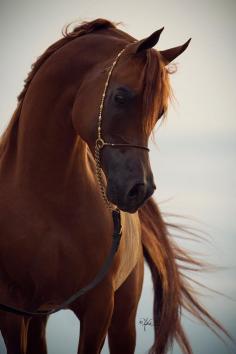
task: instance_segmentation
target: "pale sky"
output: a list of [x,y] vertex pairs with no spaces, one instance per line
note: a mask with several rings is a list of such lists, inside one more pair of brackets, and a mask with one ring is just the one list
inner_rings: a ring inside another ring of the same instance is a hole
[[[164,49],[184,43],[190,36],[193,40],[186,52],[177,59],[178,71],[172,76],[171,80],[176,100],[170,109],[167,122],[157,129],[156,138],[157,146],[151,145],[151,162],[157,185],[156,199],[161,202],[161,208],[166,212],[188,215],[202,222],[196,226],[210,234],[212,245],[197,246],[197,251],[201,251],[210,261],[230,268],[211,275],[203,275],[199,278],[206,284],[236,299],[235,271],[236,233],[235,217],[236,205],[235,169],[236,103],[235,77],[236,33],[236,0],[230,0],[191,0],[147,1],[103,0],[98,1],[32,0],[1,0],[0,5],[1,60],[0,71],[0,132],[4,129],[16,105],[16,97],[19,93],[32,63],[51,44],[61,36],[61,30],[64,25],[74,20],[90,20],[101,17],[124,23],[122,29],[139,39],[144,38],[160,27],[165,26],[157,48]],[[78,330],[76,322],[72,315],[63,313],[50,320],[48,332],[49,354],[75,353]],[[196,354],[229,354],[230,350],[226,348],[203,327],[187,322],[186,323]],[[215,295],[202,300],[226,327],[235,334],[236,312],[236,302]],[[152,292],[148,272],[137,320],[143,316],[151,316]],[[138,341],[136,354],[143,354],[152,343],[152,333],[150,328],[145,331],[138,325]],[[176,347],[172,353],[180,354]],[[195,246],[184,245],[195,250]]]

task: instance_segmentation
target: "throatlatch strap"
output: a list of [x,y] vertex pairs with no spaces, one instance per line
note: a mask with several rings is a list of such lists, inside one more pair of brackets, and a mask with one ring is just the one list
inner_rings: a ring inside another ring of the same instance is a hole
[[81,289],[60,305],[56,308],[48,311],[29,311],[17,308],[2,304],[0,304],[0,310],[12,313],[19,315],[28,316],[41,316],[50,315],[68,307],[72,303],[80,297],[98,285],[104,278],[108,272],[112,263],[114,256],[118,249],[122,233],[121,227],[121,223],[120,212],[116,210],[113,210],[112,213],[113,222],[114,226],[114,230],[112,238],[113,239],[111,248],[110,252],[105,261],[99,272],[96,276],[91,283]]

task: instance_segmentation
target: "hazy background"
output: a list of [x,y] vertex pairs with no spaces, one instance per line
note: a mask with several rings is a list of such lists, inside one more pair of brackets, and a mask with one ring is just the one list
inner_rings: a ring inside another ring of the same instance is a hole
[[[211,244],[196,244],[184,243],[184,247],[189,248],[204,255],[204,259],[222,267],[217,273],[200,275],[196,278],[206,285],[226,294],[234,300],[204,291],[206,295],[201,300],[232,334],[236,334],[236,291],[235,272],[236,268],[235,249],[236,226],[235,221],[236,199],[235,176],[236,91],[235,87],[236,21],[236,0],[201,0],[197,1],[183,0],[156,1],[152,0],[141,1],[109,0],[91,1],[57,0],[25,1],[0,0],[0,39],[1,43],[0,76],[0,132],[4,129],[16,105],[16,97],[20,91],[31,64],[49,45],[60,37],[60,32],[63,25],[74,20],[91,20],[98,17],[102,17],[117,21],[121,21],[126,25],[122,29],[140,39],[164,25],[165,29],[157,47],[164,49],[181,44],[191,36],[193,39],[189,48],[178,60],[178,72],[171,78],[176,100],[170,109],[167,122],[159,128],[156,134],[156,145],[151,144],[151,161],[157,184],[156,200],[160,202],[163,211],[193,217],[195,221],[183,221],[189,225],[193,225],[211,234]],[[79,324],[71,312],[65,311],[50,318],[47,330],[49,354],[75,354],[79,335]],[[204,327],[185,317],[184,324],[188,332],[196,354],[223,354],[236,353],[236,348],[230,344],[226,347]],[[152,327],[147,327],[145,332],[139,322],[143,317],[152,319],[152,286],[149,272],[147,271],[137,319],[138,336],[136,354],[144,354],[152,343]],[[5,353],[4,344],[0,345],[0,352]],[[173,354],[180,353],[178,348],[174,348]],[[109,353],[105,347],[103,353]]]

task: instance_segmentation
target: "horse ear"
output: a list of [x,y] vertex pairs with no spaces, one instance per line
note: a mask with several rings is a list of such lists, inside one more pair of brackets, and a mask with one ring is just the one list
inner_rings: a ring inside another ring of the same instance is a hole
[[138,53],[146,50],[151,48],[155,46],[159,40],[161,34],[164,28],[164,27],[154,32],[148,37],[139,41],[134,43],[132,46],[133,47],[132,50],[134,53]]
[[191,40],[191,37],[187,42],[180,46],[169,49],[162,51],[160,51],[160,53],[162,57],[163,58],[166,65],[168,64],[185,51],[189,44]]

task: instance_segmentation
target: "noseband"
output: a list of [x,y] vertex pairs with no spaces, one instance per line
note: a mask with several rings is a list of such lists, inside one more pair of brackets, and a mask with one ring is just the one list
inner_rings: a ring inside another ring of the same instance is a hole
[[102,174],[101,162],[100,155],[101,150],[105,147],[120,148],[136,148],[148,151],[149,153],[149,148],[145,146],[135,144],[123,143],[115,143],[105,142],[102,137],[102,116],[107,89],[108,87],[113,70],[123,52],[125,51],[126,47],[120,51],[115,59],[112,64],[108,73],[104,88],[100,105],[99,109],[98,122],[97,133],[97,137],[95,147],[95,155],[96,169],[96,173],[97,179],[102,197],[105,203],[109,209],[115,211],[119,212],[119,209],[111,204],[107,198],[104,185],[103,183]]

